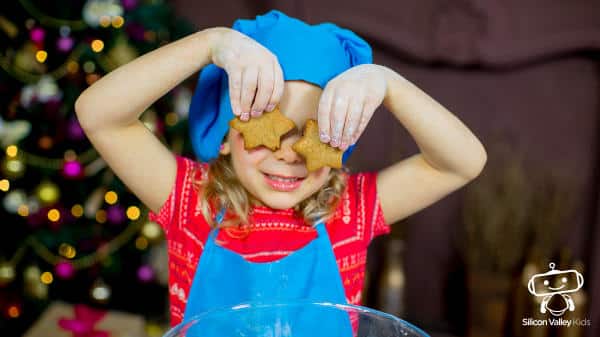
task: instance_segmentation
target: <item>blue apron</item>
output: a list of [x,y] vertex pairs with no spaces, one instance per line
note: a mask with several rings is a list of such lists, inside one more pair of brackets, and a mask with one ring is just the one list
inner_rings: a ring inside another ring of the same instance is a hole
[[[190,328],[186,336],[190,337],[259,336],[288,336],[301,337],[307,336],[349,337],[353,335],[348,313],[332,308],[325,309],[318,306],[265,306],[270,303],[285,303],[302,301],[347,304],[342,282],[330,240],[324,222],[319,222],[316,226],[318,236],[305,246],[276,261],[261,263],[247,261],[241,255],[220,246],[215,242],[219,229],[211,230],[196,270],[188,298],[184,316],[184,322],[191,320],[195,316],[217,308],[243,307],[247,304],[260,309],[251,310],[227,311],[222,314],[217,311],[204,316],[207,324],[202,324],[202,319]],[[220,224],[224,211],[223,209],[217,216],[216,220]]]

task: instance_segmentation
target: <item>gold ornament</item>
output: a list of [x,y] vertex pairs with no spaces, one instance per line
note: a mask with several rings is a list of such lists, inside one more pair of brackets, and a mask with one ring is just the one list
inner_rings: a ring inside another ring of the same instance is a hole
[[8,178],[14,179],[21,178],[25,174],[26,168],[25,164],[22,159],[23,158],[17,157],[3,157],[1,168],[4,175]]
[[48,180],[45,180],[36,188],[35,193],[38,198],[43,205],[47,206],[55,203],[60,197],[60,191],[57,185],[52,182]]

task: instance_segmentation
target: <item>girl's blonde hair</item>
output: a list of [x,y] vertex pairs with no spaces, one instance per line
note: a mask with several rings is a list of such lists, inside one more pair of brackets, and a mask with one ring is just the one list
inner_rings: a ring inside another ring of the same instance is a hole
[[[211,228],[222,227],[229,227],[239,225],[248,225],[248,215],[251,205],[256,204],[256,200],[249,194],[238,179],[231,163],[231,154],[219,156],[215,162],[210,164],[206,177],[201,181],[195,181],[196,188],[202,189],[200,204],[201,212]],[[324,187],[320,189],[309,197],[293,207],[294,211],[301,213],[306,222],[312,226],[320,220],[326,222],[334,213],[342,194],[346,187],[349,170],[344,166],[339,169],[335,168],[331,169]],[[212,215],[219,211],[223,207],[233,212],[233,218],[224,218],[219,226]]]

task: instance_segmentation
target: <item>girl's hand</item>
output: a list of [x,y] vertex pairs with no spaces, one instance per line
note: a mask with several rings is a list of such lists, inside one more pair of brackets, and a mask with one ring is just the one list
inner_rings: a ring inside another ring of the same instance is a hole
[[387,88],[387,84],[383,68],[374,64],[361,64],[345,71],[328,82],[321,96],[318,109],[318,122],[321,141],[344,150],[356,142],[366,127],[376,109],[384,100]]
[[231,28],[219,27],[211,45],[211,58],[213,63],[226,71],[229,79],[229,86],[232,109],[235,115],[246,121],[250,118],[250,114],[254,117],[260,116],[264,110],[272,111],[279,102],[284,88],[283,72],[276,56],[257,42],[246,35]]

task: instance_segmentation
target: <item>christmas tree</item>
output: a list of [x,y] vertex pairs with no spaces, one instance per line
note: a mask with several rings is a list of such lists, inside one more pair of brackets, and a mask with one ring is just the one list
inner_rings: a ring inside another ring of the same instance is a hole
[[[19,336],[36,322],[42,312],[54,301],[84,304],[109,310],[115,309],[143,315],[147,322],[146,329],[150,335],[160,335],[167,319],[167,287],[166,256],[162,234],[158,225],[147,220],[147,210],[110,169],[87,140],[75,116],[74,103],[81,92],[105,74],[140,55],[192,32],[193,26],[177,18],[171,7],[159,0],[61,0],[57,1],[19,0],[2,2],[0,14],[0,97],[2,109],[0,124],[0,140],[3,150],[0,182],[2,233],[0,237],[0,327],[3,336]],[[187,109],[191,95],[188,83],[184,83],[162,98],[141,115],[143,123],[176,153],[192,153],[187,139]]]

